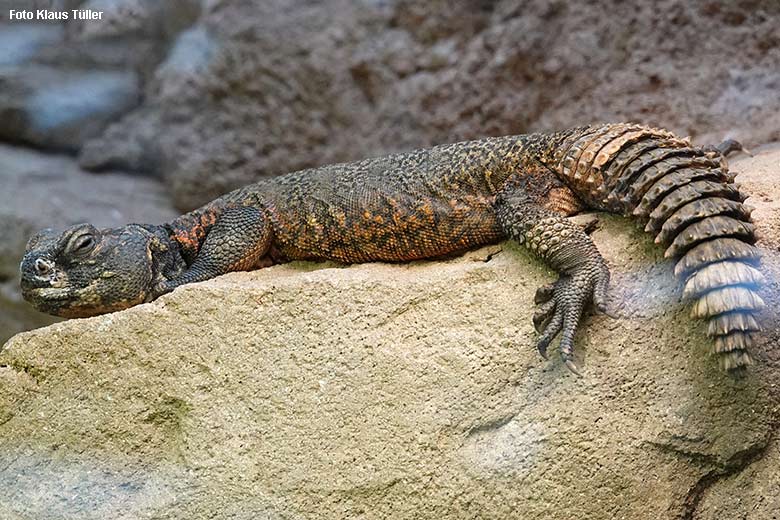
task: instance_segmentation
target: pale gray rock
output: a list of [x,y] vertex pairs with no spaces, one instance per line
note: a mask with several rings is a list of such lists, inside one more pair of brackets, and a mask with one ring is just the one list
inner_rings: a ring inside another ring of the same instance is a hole
[[108,123],[140,102],[140,88],[138,76],[131,72],[79,70],[66,70],[44,66],[28,66],[23,68],[7,68],[0,71],[0,139],[67,151],[77,150],[84,141],[101,133]]
[[[68,20],[46,23],[31,21],[0,21],[0,105],[0,139],[58,151],[78,152],[85,141],[101,135],[108,123],[114,121],[140,103],[145,85],[168,52],[178,33],[190,26],[199,16],[201,8],[199,0],[176,0],[161,2],[154,0],[89,0],[57,2],[34,6],[33,13],[41,7],[46,10],[68,12]],[[0,3],[1,20],[6,19],[10,8],[31,10],[33,5],[10,1]],[[76,9],[102,12],[101,20],[75,20],[71,10]]]
[[15,65],[26,62],[45,46],[54,44],[61,39],[63,30],[61,26],[49,24],[18,23],[16,24],[5,24],[0,27],[0,48],[2,52],[0,56],[0,67]]

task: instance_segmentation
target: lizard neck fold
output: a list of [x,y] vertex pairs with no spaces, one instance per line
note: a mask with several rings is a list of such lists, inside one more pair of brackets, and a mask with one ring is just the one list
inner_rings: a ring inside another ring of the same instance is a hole
[[188,265],[192,263],[197,256],[204,241],[210,230],[218,220],[226,206],[218,199],[207,205],[180,216],[164,225],[170,239],[175,245],[184,261]]
[[168,224],[162,225],[139,225],[146,231],[153,235],[149,241],[148,248],[151,276],[149,286],[145,289],[147,302],[153,300],[155,296],[155,287],[163,281],[177,278],[187,268],[188,264],[182,254],[180,244],[173,237]]

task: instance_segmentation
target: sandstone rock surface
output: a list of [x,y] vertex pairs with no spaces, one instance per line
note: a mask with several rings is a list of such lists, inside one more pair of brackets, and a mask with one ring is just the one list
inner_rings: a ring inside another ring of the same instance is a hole
[[744,158],[734,164],[734,169],[740,173],[738,180],[744,183],[745,190],[753,196],[747,202],[757,207],[752,216],[759,226],[759,244],[766,253],[763,259],[764,271],[771,283],[764,292],[768,308],[763,321],[767,327],[763,340],[764,345],[761,372],[764,379],[768,384],[766,388],[773,403],[775,421],[774,432],[770,443],[765,450],[755,454],[753,463],[744,470],[712,475],[703,490],[691,517],[696,520],[713,520],[727,518],[744,518],[750,520],[777,519],[780,513],[780,439],[778,439],[777,420],[780,409],[780,319],[778,312],[780,304],[780,205],[780,143],[758,149],[755,158]]
[[[577,339],[584,378],[573,377],[556,357],[544,362],[533,349],[532,296],[536,287],[553,276],[521,249],[509,243],[472,252],[454,260],[403,265],[371,264],[350,267],[296,263],[185,286],[150,304],[96,318],[68,321],[16,336],[0,352],[0,509],[15,519],[94,518],[512,518],[537,519],[692,518],[771,518],[777,508],[776,496],[777,440],[772,436],[777,416],[778,328],[772,312],[763,320],[769,327],[755,353],[759,363],[744,380],[733,380],[718,371],[701,326],[692,324],[680,302],[669,264],[647,236],[621,218],[604,216],[594,238],[613,270],[612,317],[589,317]],[[770,282],[765,299],[777,306],[780,269],[777,173],[780,146],[735,164],[754,200]]]

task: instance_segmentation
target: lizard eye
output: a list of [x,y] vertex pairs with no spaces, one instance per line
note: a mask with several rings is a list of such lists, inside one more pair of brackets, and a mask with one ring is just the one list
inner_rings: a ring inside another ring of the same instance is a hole
[[91,235],[82,235],[75,239],[72,243],[68,252],[79,255],[88,253],[94,248],[95,244],[95,238]]

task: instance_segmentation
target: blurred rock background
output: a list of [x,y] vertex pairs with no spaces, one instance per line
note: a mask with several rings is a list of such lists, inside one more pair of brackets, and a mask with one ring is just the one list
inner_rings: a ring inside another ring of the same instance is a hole
[[[132,221],[159,222],[255,179],[312,166],[483,136],[546,130],[600,121],[632,120],[665,127],[707,143],[734,136],[750,146],[780,139],[780,3],[773,0],[698,1],[398,0],[48,0],[0,0],[0,135],[0,149],[0,342],[16,332],[49,321],[29,310],[16,293],[18,261],[26,238],[36,227],[61,227],[85,220],[107,226]],[[10,9],[49,8],[56,10],[89,9],[103,11],[102,21],[31,22],[8,19]]]

